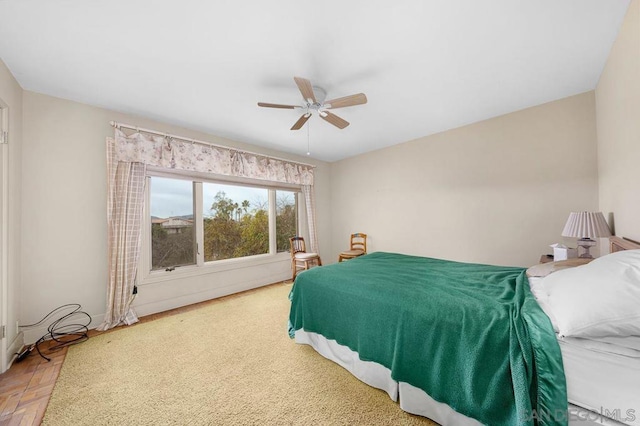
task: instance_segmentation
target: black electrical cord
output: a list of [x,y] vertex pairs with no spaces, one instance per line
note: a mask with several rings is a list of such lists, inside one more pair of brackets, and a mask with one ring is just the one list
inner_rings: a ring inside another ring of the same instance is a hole
[[[89,339],[88,332],[92,318],[89,314],[81,310],[82,305],[74,303],[72,304],[66,304],[56,308],[50,312],[37,323],[20,326],[20,328],[34,327],[43,323],[55,313],[65,309],[73,307],[72,311],[60,317],[49,325],[47,334],[43,335],[33,346],[29,351],[35,347],[40,356],[48,361],[51,359],[47,357],[40,350],[39,345],[44,342],[49,340],[53,340],[58,343],[49,347],[49,352],[53,352],[61,349],[64,347],[83,342]],[[85,318],[86,323],[65,323],[65,322],[78,317]]]

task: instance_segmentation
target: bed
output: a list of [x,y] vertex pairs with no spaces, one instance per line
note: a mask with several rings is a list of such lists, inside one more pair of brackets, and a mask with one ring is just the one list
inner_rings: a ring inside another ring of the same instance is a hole
[[[377,252],[347,262],[308,270],[297,278],[291,293],[290,333],[298,343],[309,344],[321,354],[341,365],[365,383],[383,390],[406,411],[427,417],[441,424],[464,425],[567,424],[567,420],[582,418],[602,421],[575,406],[567,413],[567,400],[585,408],[594,409],[631,425],[636,425],[630,415],[634,409],[615,405],[619,398],[599,410],[597,392],[588,392],[592,401],[579,393],[585,388],[577,377],[584,377],[584,371],[603,359],[594,358],[591,364],[574,362],[574,358],[585,359],[583,352],[589,350],[566,335],[560,339],[555,326],[531,292],[524,268],[516,268],[469,264],[388,253]],[[638,389],[639,380],[623,389],[628,393]],[[605,394],[607,382],[595,385]],[[619,374],[619,370],[609,370],[602,375]],[[592,384],[599,380],[585,379]]]

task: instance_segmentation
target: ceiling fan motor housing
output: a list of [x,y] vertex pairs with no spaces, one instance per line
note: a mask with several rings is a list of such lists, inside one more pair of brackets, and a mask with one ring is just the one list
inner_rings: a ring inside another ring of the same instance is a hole
[[315,95],[317,103],[315,104],[319,105],[319,106],[323,104],[326,99],[326,95],[327,95],[326,91],[322,88],[318,86],[312,86],[313,91]]

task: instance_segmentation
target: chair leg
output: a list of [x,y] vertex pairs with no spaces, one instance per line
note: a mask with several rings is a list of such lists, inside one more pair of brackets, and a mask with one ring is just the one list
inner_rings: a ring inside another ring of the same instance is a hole
[[296,281],[295,280],[297,273],[297,268],[295,262],[295,260],[292,260],[292,281]]

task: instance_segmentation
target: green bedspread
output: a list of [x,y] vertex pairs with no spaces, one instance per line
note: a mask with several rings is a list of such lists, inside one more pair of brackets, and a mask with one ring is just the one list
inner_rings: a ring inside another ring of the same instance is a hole
[[298,276],[291,292],[290,335],[298,329],[318,333],[357,352],[361,360],[376,362],[390,369],[393,379],[421,388],[436,400],[447,404],[459,412],[488,425],[566,425],[567,400],[565,380],[560,351],[551,323],[531,294],[523,268],[470,264],[381,252],[377,252],[348,261],[305,271]]

